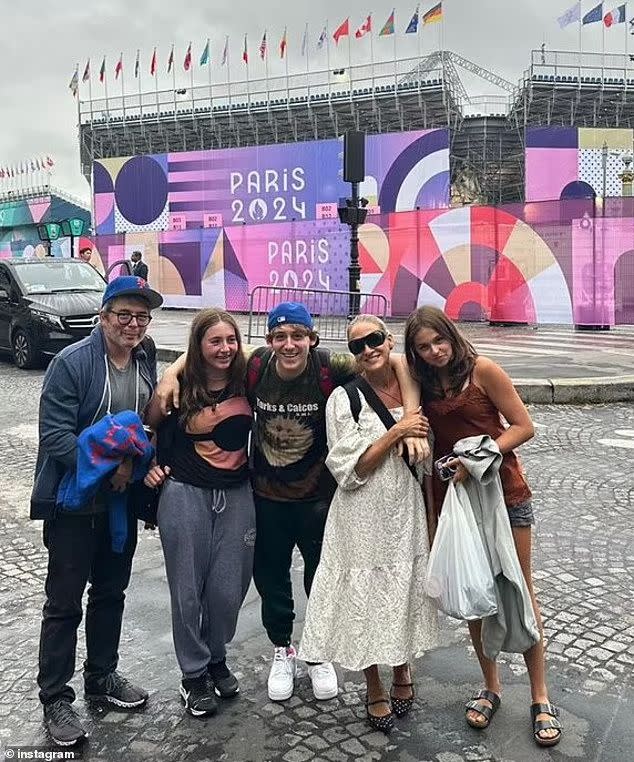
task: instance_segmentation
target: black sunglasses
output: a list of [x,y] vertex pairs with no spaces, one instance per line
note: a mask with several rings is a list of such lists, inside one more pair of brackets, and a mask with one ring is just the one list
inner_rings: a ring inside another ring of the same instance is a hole
[[387,336],[382,330],[376,330],[366,335],[366,336],[348,341],[348,346],[349,350],[353,355],[357,355],[361,354],[366,346],[371,349],[381,346],[386,340]]

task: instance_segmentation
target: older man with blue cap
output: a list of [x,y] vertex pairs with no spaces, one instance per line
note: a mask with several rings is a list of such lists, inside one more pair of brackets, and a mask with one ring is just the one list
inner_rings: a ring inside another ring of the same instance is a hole
[[62,350],[52,361],[44,377],[40,403],[39,442],[30,518],[44,520],[44,543],[49,553],[40,643],[38,680],[45,724],[54,743],[71,747],[87,735],[72,705],[76,695],[69,684],[75,669],[77,630],[82,618],[82,595],[90,579],[86,612],[86,660],[84,664],[85,696],[129,711],[146,703],[148,693],[132,684],[117,671],[118,653],[124,603],[137,537],[136,518],[129,498],[127,504],[128,529],[122,553],[113,550],[108,514],[108,491],[127,493],[132,480],[134,463],[124,459],[90,502],[71,512],[59,504],[58,494],[61,481],[78,467],[78,435],[106,416],[131,409],[141,417],[156,383],[156,353],[153,341],[144,335],[152,318],[151,311],[162,304],[162,297],[141,278],[123,275],[109,283],[104,293],[98,324],[88,337]]

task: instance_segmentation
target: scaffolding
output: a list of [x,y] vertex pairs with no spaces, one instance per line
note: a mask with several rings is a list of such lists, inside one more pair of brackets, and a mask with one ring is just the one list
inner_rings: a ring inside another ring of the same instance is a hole
[[143,154],[187,151],[304,141],[338,137],[349,129],[363,129],[371,134],[443,127],[454,129],[459,127],[460,113],[453,80],[444,76],[441,60],[435,61],[421,77],[407,79],[420,59],[403,59],[330,71],[308,72],[281,77],[149,92],[79,102],[79,117],[82,171],[89,180],[94,159]]
[[[349,129],[363,129],[370,134],[445,127],[451,131],[452,202],[456,204],[498,204],[523,201],[525,134],[527,126],[560,125],[583,127],[634,127],[634,70],[629,56],[539,49],[531,51],[531,63],[517,86],[452,51],[435,51],[422,58],[408,58],[333,70],[311,71],[280,77],[203,85],[82,101],[78,102],[82,171],[89,181],[94,159],[337,138]],[[502,94],[470,97],[460,78],[461,69],[502,90]]]

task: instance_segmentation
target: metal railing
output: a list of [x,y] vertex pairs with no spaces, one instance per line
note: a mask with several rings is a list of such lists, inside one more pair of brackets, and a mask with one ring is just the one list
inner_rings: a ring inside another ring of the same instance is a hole
[[197,79],[186,84],[140,92],[126,92],[105,97],[81,98],[78,104],[80,125],[140,120],[145,121],[157,120],[167,116],[176,119],[186,113],[192,114],[206,111],[212,114],[243,109],[249,111],[268,111],[273,107],[281,105],[287,106],[304,101],[317,105],[322,101],[357,98],[364,96],[371,98],[377,93],[400,93],[434,84],[441,85],[443,80],[443,70],[440,64],[431,67],[424,75],[409,82],[404,81],[421,60],[418,56],[350,66],[344,63],[340,68],[291,73],[287,76],[276,74],[266,78],[260,77],[247,80],[202,82]]
[[[343,342],[347,341],[348,312],[351,294],[347,291],[328,291],[312,289],[287,288],[256,286],[250,294],[247,342],[251,343],[253,339],[262,339],[268,334],[267,323],[267,314],[280,303],[290,301],[304,304],[313,317],[316,331],[319,335],[321,340],[331,342]],[[388,306],[386,297],[381,294],[362,294],[358,295],[361,313],[374,315],[383,319],[387,316]]]

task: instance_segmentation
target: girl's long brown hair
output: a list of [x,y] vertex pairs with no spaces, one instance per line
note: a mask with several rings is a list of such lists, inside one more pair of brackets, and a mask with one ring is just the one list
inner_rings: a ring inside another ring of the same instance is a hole
[[421,383],[424,399],[443,398],[445,395],[436,369],[425,362],[418,354],[415,347],[415,336],[421,328],[431,329],[450,342],[452,349],[452,358],[448,365],[449,385],[449,394],[453,396],[461,391],[466,381],[471,375],[476,362],[477,352],[473,346],[460,332],[456,326],[445,314],[442,310],[432,306],[423,306],[414,311],[408,318],[405,328],[405,352],[411,375]]
[[182,387],[180,411],[180,420],[184,424],[194,415],[214,402],[213,397],[207,390],[206,364],[201,349],[202,340],[207,330],[221,322],[230,325],[234,330],[237,341],[237,352],[229,368],[227,390],[230,396],[240,396],[244,394],[245,387],[246,359],[243,351],[241,334],[236,320],[227,311],[217,308],[207,308],[200,311],[194,319],[191,326],[186,361],[181,380]]

